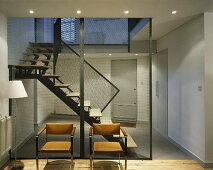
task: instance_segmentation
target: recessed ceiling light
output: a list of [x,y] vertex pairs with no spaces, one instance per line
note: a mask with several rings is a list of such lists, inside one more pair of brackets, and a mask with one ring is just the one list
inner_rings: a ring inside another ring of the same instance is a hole
[[33,10],[29,10],[30,15],[31,14],[34,14],[34,11]]
[[137,56],[138,56],[138,54],[134,54]]
[[109,54],[110,57],[112,54]]
[[171,12],[173,13],[171,14],[176,14],[178,12],[175,10]]
[[81,14],[81,10],[77,10],[77,14]]
[[128,9],[127,11],[124,11],[124,14],[129,14],[129,13]]

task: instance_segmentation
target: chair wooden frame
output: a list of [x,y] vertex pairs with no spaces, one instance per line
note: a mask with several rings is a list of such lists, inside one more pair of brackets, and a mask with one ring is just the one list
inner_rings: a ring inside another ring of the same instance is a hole
[[[111,136],[116,135],[120,135],[118,136],[120,140],[119,139],[119,143],[124,141],[122,140],[120,139],[122,138],[120,132],[121,130],[124,135],[125,141],[126,142],[124,142],[124,147],[122,147],[122,151],[121,152],[106,152],[108,153],[114,153],[118,154],[119,158],[119,166],[120,164],[120,155],[123,154],[125,158],[125,170],[127,169],[127,134],[124,129],[120,127],[120,128],[119,129],[119,134],[117,133],[113,133],[113,130],[112,133],[101,133],[99,130],[99,134],[95,134],[94,131],[94,125],[95,125],[94,123],[92,127],[90,127],[89,132],[89,136],[90,152],[90,167],[92,167],[93,166],[94,154],[97,153],[99,153],[94,151],[94,135],[103,135],[107,136],[107,135]],[[112,124],[98,124],[99,126],[103,125],[103,126],[107,127],[107,125],[114,125]],[[107,153],[105,152],[99,152],[100,153]],[[118,124],[120,125],[121,124],[117,123]],[[123,145],[121,145],[119,146],[123,146]]]
[[[64,124],[60,123],[47,123],[45,127],[41,128],[36,134],[36,164],[37,170],[39,169],[39,153],[42,152],[42,149],[39,150],[39,145],[38,147],[39,141],[39,136],[46,130],[46,145],[47,143],[47,136],[48,134],[65,135],[70,135],[70,146],[69,150],[63,151],[55,149],[51,151],[47,151],[46,149],[45,153],[47,154],[47,165],[48,163],[48,153],[70,153],[71,155],[71,165],[73,165],[73,141],[76,128],[76,127],[73,126],[73,124],[67,124],[69,123]],[[66,126],[71,126],[72,128],[69,134],[69,130],[67,131],[65,130],[63,131],[64,130],[60,131],[63,133],[59,133],[61,132],[57,130],[57,128],[53,129],[50,133],[48,131],[47,133],[48,129],[47,126],[51,127],[58,126],[59,125],[64,126],[68,125]],[[59,142],[58,140],[57,142]],[[54,132],[55,131],[57,132]]]

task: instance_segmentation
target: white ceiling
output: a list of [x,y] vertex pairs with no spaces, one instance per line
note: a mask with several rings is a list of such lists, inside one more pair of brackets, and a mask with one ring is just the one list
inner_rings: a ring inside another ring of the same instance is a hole
[[[6,15],[10,17],[90,17],[125,18],[127,17],[132,18],[136,18],[153,17],[153,39],[158,39],[167,33],[178,27],[184,23],[191,19],[195,16],[209,11],[213,11],[213,0],[0,0],[0,10]],[[134,39],[139,40],[143,38],[143,33],[139,33]],[[82,15],[77,15],[75,11],[79,9],[82,11]],[[176,10],[179,12],[175,15],[171,15],[171,10]],[[32,15],[28,14],[30,9],[34,10],[36,12]],[[128,10],[130,11],[128,15],[124,15],[123,11]]]

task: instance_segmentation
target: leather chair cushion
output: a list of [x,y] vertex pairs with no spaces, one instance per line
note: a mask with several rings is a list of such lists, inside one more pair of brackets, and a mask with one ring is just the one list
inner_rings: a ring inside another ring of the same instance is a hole
[[95,124],[94,122],[93,127],[93,134],[96,135],[120,135],[120,125],[119,123],[107,124]]
[[123,152],[122,148],[119,142],[94,142],[94,152],[109,153],[119,153]]
[[71,148],[71,142],[65,141],[50,141],[52,142],[48,142],[41,148],[41,152],[50,153],[57,153],[70,152]]
[[60,134],[58,135],[63,134],[67,134],[67,135],[71,134],[73,128],[73,124],[70,124],[66,123],[68,124],[60,123],[47,123],[46,126],[46,133],[49,134]]

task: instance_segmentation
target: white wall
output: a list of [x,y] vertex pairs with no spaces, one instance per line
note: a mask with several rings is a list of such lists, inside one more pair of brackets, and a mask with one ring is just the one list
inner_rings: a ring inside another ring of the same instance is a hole
[[[195,19],[185,24],[173,31],[168,34],[159,40],[157,42],[158,51],[160,51],[168,48],[168,133],[169,137],[200,159],[205,161],[205,126],[204,103],[204,94],[203,90],[204,84],[204,20],[203,16],[200,16]],[[200,91],[200,87],[202,88]]]
[[205,132],[206,138],[206,162],[210,162],[213,163],[213,116],[213,103],[212,105],[213,97],[213,89],[212,91],[213,85],[213,13],[205,13],[204,16],[204,25],[205,31],[204,29],[205,45],[205,114],[206,134]]
[[6,98],[7,93],[6,95],[5,93],[7,90],[9,77],[8,74],[8,54],[7,37],[7,19],[4,15],[0,13],[0,88],[0,115],[3,116],[9,115],[8,114],[9,110],[8,98]]
[[[8,75],[8,54],[7,35],[7,17],[0,13],[0,120],[3,116],[4,117],[9,115],[9,100],[8,100],[6,92],[7,92],[9,76]],[[4,161],[4,157],[3,155],[0,155],[0,166],[5,163]],[[0,134],[1,134],[0,138],[2,138],[4,133],[6,133],[7,132],[1,133],[2,132],[0,128]],[[1,151],[4,151],[4,145],[1,145],[0,148]],[[1,139],[1,144],[5,143],[4,142],[3,143]],[[0,153],[1,154],[2,154],[2,152]],[[2,129],[2,126],[1,127]]]

